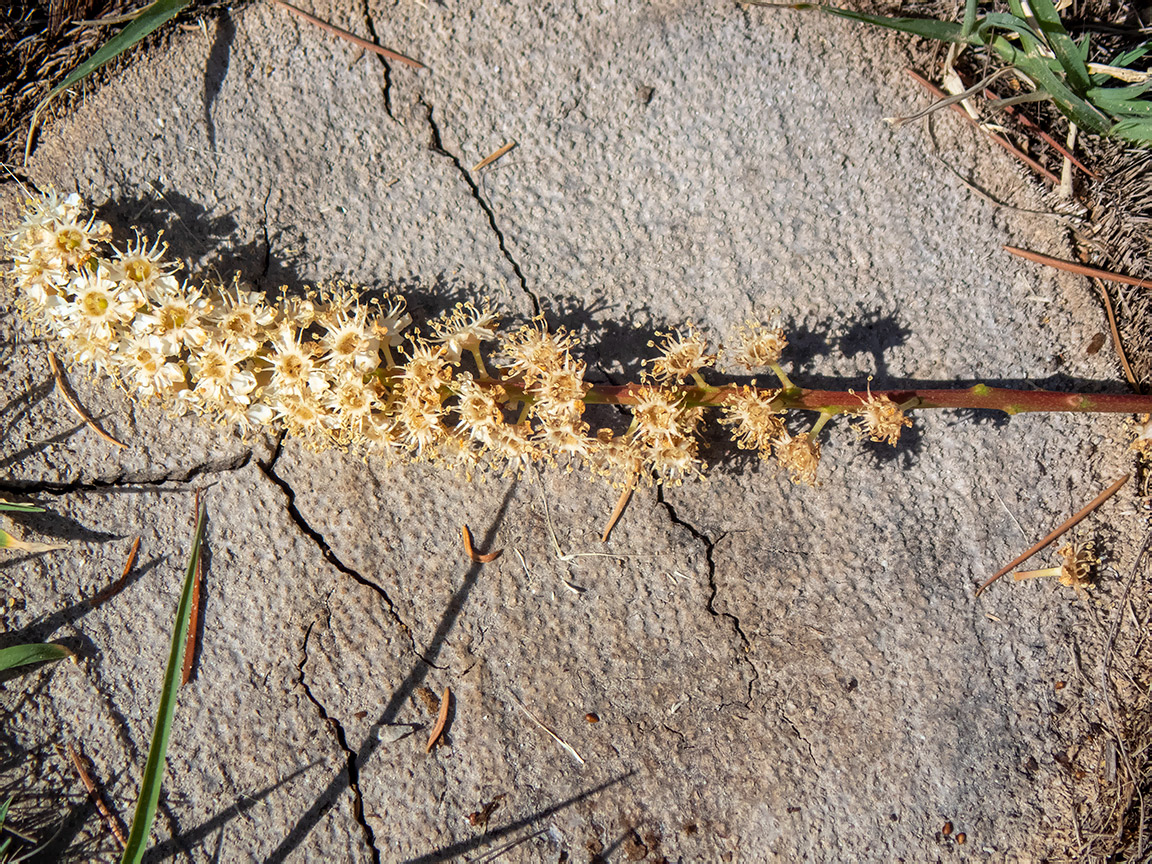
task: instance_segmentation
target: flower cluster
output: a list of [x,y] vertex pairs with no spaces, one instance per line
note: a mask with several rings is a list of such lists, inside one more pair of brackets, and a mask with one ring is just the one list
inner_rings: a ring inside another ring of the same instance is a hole
[[[337,282],[292,297],[283,292],[273,301],[238,284],[222,285],[178,278],[178,265],[165,258],[167,245],[138,235],[121,250],[112,246],[110,226],[89,215],[79,197],[50,194],[28,203],[24,220],[8,237],[21,310],[68,350],[73,361],[92,366],[138,397],[158,400],[175,414],[191,412],[250,431],[281,428],[313,449],[352,448],[393,461],[443,460],[468,470],[489,467],[518,470],[536,461],[582,464],[622,485],[641,477],[675,483],[703,472],[699,435],[706,408],[718,406],[738,445],[776,458],[797,482],[814,483],[820,451],[817,435],[831,414],[849,412],[863,417],[869,437],[895,442],[906,419],[898,406],[872,393],[857,406],[824,411],[812,429],[792,434],[784,421],[785,396],[796,391],[778,363],[787,342],[781,329],[750,322],[738,331],[731,360],[750,372],[769,370],[780,380],[781,389],[709,386],[700,373],[719,359],[692,324],[663,335],[641,385],[625,388],[612,399],[585,381],[586,365],[573,354],[579,339],[561,327],[551,332],[540,318],[506,333],[487,300],[459,305],[417,331],[401,297],[368,298],[357,287]],[[632,420],[627,429],[592,431],[585,418],[586,402],[592,399],[631,407]]]

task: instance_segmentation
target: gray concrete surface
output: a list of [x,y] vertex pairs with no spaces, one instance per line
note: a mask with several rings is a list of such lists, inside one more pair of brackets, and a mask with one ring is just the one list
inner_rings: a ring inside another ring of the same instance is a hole
[[[118,812],[129,819],[148,743],[197,488],[212,515],[198,674],[181,693],[152,861],[430,861],[478,857],[537,831],[501,861],[1032,861],[1046,855],[1060,770],[1049,743],[1052,682],[1068,666],[1067,638],[1083,611],[1053,582],[1004,585],[976,600],[971,586],[1069,514],[1126,464],[1117,419],[923,416],[895,453],[859,445],[845,428],[832,428],[817,489],[793,487],[776,470],[716,444],[709,481],[638,493],[607,546],[597,540],[617,493],[576,473],[469,482],[424,466],[388,469],[350,455],[239,437],[130,402],[106,383],[74,376],[81,399],[129,448],[117,451],[82,427],[50,387],[46,345],[23,321],[3,318],[4,491],[33,493],[51,512],[19,521],[29,539],[64,538],[67,551],[5,560],[6,640],[61,639],[81,649],[80,663],[3,683],[7,747],[34,767],[34,787],[75,807],[73,859],[114,860],[116,850],[55,743],[81,741]],[[84,193],[118,229],[161,229],[190,266],[241,273],[264,290],[334,276],[408,293],[418,313],[485,292],[521,318],[536,309],[583,332],[592,379],[633,376],[653,330],[692,319],[718,340],[746,318],[779,308],[793,335],[790,363],[798,383],[891,386],[945,380],[1091,385],[1117,378],[1107,353],[1085,354],[1100,317],[1085,288],[1000,254],[1001,242],[1061,251],[1056,222],[996,208],[971,193],[933,154],[1018,206],[1043,206],[1012,165],[951,121],[893,132],[881,118],[920,106],[924,97],[902,76],[899,44],[844,24],[733,5],[464,3],[316,7],[318,15],[425,61],[428,71],[388,66],[268,5],[255,6],[142,59],[44,133],[31,168],[37,182]],[[424,752],[433,716],[415,691],[454,692],[447,745]],[[92,610],[83,601],[117,577],[132,537],[142,535],[141,562],[121,595]],[[458,537],[467,522],[481,547],[505,549],[495,563],[469,566]],[[520,146],[479,173],[469,167],[511,138]],[[525,715],[524,707],[568,743],[582,764]],[[963,848],[938,833],[946,820],[968,836]],[[564,552],[619,555],[556,559],[548,519]],[[466,819],[495,800],[486,828]],[[16,191],[7,184],[4,216],[14,215]]]

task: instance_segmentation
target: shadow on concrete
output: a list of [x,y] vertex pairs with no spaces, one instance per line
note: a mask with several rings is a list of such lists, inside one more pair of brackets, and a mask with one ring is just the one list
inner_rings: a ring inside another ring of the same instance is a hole
[[[145,861],[155,861],[181,854],[203,842],[212,834],[257,805],[278,789],[322,763],[317,761],[301,767],[273,784],[267,786],[250,796],[244,795],[209,819],[195,827],[182,832],[177,836],[164,841],[149,849],[145,856]],[[218,840],[217,853],[220,849]]]
[[[634,775],[635,771],[629,771],[579,793],[556,804],[539,810],[529,815],[487,832],[483,835],[450,845],[416,858],[408,859],[404,864],[439,864],[453,859],[489,843],[528,827],[623,781]],[[518,844],[542,833],[544,828],[514,842]],[[619,845],[627,835],[625,833],[608,851]]]

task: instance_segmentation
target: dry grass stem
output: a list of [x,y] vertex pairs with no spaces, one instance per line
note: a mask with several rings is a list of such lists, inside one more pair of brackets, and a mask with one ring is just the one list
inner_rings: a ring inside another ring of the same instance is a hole
[[87,770],[83,759],[70,742],[67,746],[68,754],[80,778],[96,808],[101,815],[109,829],[122,848],[126,846],[127,840],[119,819],[108,807],[98,786]]
[[471,171],[476,172],[489,165],[501,158],[517,146],[517,141],[510,141],[494,151],[472,167]]
[[54,354],[49,353],[48,357],[50,366],[58,389],[66,402],[79,417],[102,438],[110,443],[121,448],[126,448],[127,445],[115,438],[100,427],[95,421],[83,408],[75,397],[60,365]]
[[272,0],[278,5],[331,34],[344,39],[360,47],[409,66],[418,69],[426,68],[422,63],[399,53],[382,47],[326,22],[283,0]]
[[557,742],[565,751],[581,765],[586,765],[585,761],[580,756],[573,748],[533,714],[519,700],[512,696],[512,701],[523,711],[525,715]]
[[1086,506],[1057,528],[996,573],[981,585],[975,592],[975,596],[979,596],[985,589],[1004,575],[1046,547],[1080,522],[1111,497],[1127,482],[1131,475],[1126,474],[1101,493]]
[[446,687],[440,701],[439,709],[436,721],[426,746],[426,753],[430,753],[445,730],[448,718],[451,698],[451,689]]
[[[1012,156],[1055,185],[1059,183],[1059,177],[1026,154],[1004,137],[991,132],[984,128],[967,114],[961,106],[953,104],[952,108],[970,123],[983,131],[994,142],[1009,152]],[[922,86],[940,98],[946,98],[947,94],[918,73],[910,69],[905,69],[907,73]]]
[[989,85],[1000,78],[1016,71],[1013,67],[1006,67],[993,73],[962,92],[946,96],[922,110],[906,116],[884,118],[889,125],[897,128],[930,115],[946,107],[956,105],[978,94]]

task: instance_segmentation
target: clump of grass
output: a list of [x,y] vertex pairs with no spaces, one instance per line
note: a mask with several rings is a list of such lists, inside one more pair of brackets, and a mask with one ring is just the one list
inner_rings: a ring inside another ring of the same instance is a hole
[[753,4],[816,11],[940,41],[977,48],[1000,59],[1034,87],[1031,93],[991,104],[993,108],[1028,101],[1051,101],[1061,113],[1082,130],[1142,145],[1152,143],[1152,76],[1137,65],[1146,58],[1150,45],[1146,42],[1099,62],[1089,62],[1092,50],[1088,34],[1075,41],[1063,24],[1051,0],[1009,0],[1010,13],[988,12],[980,16],[976,0],[966,0],[964,20],[960,23],[937,19],[879,16],[831,6],[808,3],[784,4],[759,0],[745,0]]

